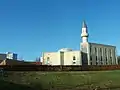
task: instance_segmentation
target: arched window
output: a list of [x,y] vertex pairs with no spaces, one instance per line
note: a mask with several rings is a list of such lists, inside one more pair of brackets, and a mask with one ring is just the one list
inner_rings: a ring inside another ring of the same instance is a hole
[[77,57],[73,56],[73,60],[76,60],[76,58]]
[[49,64],[50,62],[50,58],[48,56],[47,59],[46,63]]
[[48,58],[47,56],[47,60],[50,60],[49,56]]
[[76,62],[73,62],[74,65]]

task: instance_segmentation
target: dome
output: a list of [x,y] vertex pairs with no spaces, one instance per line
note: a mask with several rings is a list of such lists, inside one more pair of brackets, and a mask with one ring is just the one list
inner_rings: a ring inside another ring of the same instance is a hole
[[68,48],[63,48],[57,51],[62,52],[72,51],[72,49]]

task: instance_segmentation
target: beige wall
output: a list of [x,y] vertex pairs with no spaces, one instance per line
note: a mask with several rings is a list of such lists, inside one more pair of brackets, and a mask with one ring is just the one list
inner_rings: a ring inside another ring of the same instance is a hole
[[[81,65],[81,58],[80,53],[81,55],[80,51],[71,51],[69,52],[65,52],[64,55],[64,65]],[[73,57],[75,57],[75,60],[73,60]]]
[[[48,65],[46,62],[47,62],[47,58],[49,57],[49,65],[76,65],[81,65],[81,62],[80,51],[69,51],[65,52],[57,52],[43,53],[43,65],[47,65],[46,64]],[[73,58],[75,55],[75,60],[73,60]]]
[[[47,52],[49,53],[45,52],[47,53],[43,53],[43,65],[48,65],[47,63],[48,61],[49,65],[60,65],[60,53],[58,52]],[[49,60],[46,59],[49,58]]]

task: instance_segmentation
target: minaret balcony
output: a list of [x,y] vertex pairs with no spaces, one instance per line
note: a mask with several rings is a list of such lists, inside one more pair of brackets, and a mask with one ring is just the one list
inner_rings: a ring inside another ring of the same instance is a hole
[[83,33],[82,32],[81,37],[88,37],[88,34],[87,33]]

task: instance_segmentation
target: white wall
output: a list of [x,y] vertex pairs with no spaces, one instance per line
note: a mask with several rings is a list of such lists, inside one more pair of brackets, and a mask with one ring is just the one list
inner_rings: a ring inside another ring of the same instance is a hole
[[[114,46],[107,45],[92,43],[90,43],[89,47],[90,45],[89,50],[91,46],[91,52],[89,52],[89,54],[92,58],[92,64],[95,65],[96,65],[96,55],[97,57],[98,65],[112,65],[110,64],[115,65],[116,63],[116,51],[115,53],[116,47]],[[112,63],[109,62],[111,62],[110,57],[112,57]],[[97,51],[95,53],[95,47]],[[89,63],[91,61],[89,58]],[[111,56],[110,53],[110,49],[111,51]],[[106,60],[106,56],[107,58],[107,63]],[[106,53],[105,51],[106,48]],[[101,60],[102,57],[102,62]],[[101,48],[101,52],[100,50]]]

